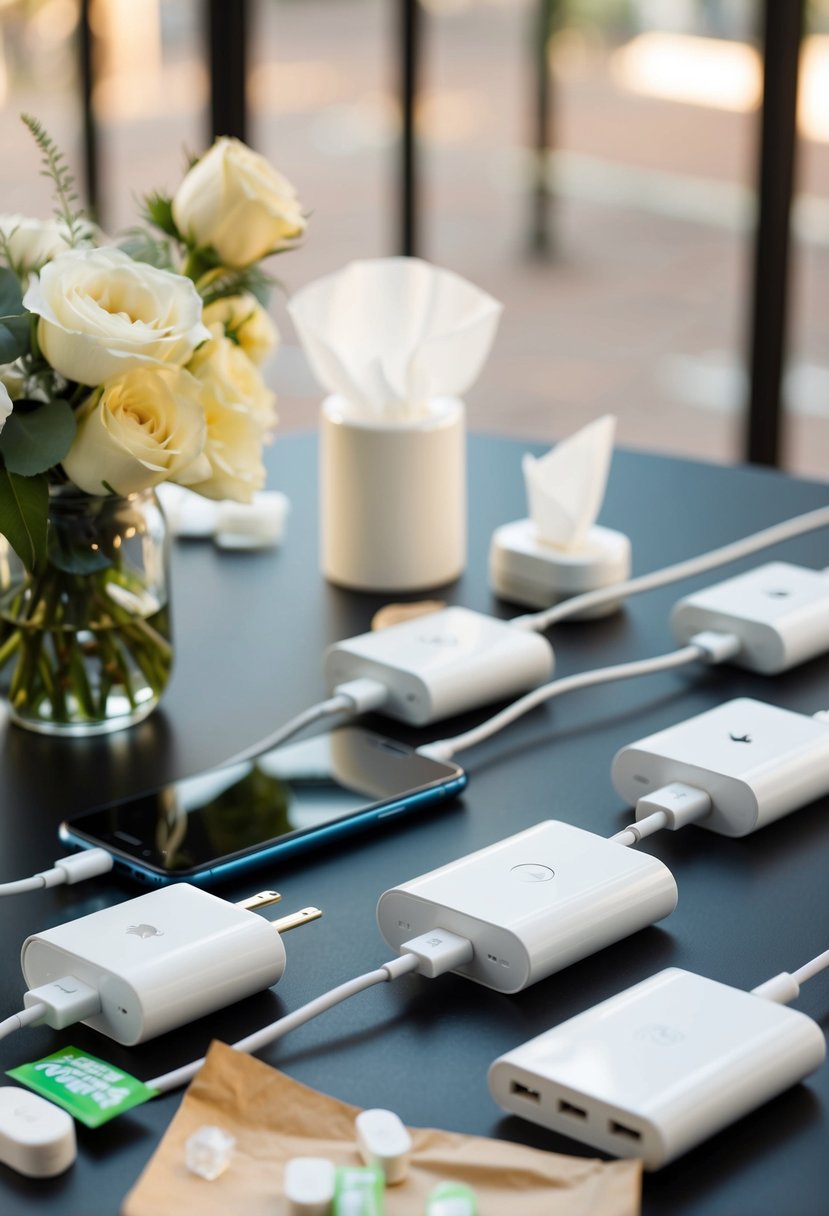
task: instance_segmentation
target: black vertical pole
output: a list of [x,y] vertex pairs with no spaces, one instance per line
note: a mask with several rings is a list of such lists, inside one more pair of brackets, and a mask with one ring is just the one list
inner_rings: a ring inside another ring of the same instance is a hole
[[417,153],[415,124],[415,104],[417,95],[420,48],[420,15],[419,0],[401,0],[399,22],[400,52],[400,81],[402,118],[400,184],[400,252],[405,256],[416,256],[418,245],[418,205]]
[[99,154],[98,135],[92,102],[94,75],[93,35],[90,24],[90,14],[91,0],[81,0],[78,31],[81,87],[83,155],[83,173],[85,202],[88,213],[101,223],[99,189]]
[[247,58],[249,15],[249,0],[207,0],[206,14],[210,79],[210,138],[214,139],[221,135],[232,136],[246,142],[248,126],[246,96]]
[[787,299],[790,240],[790,211],[794,180],[797,133],[797,96],[799,59],[805,0],[764,0],[764,80],[761,122],[758,211],[755,239],[750,348],[750,396],[747,431],[746,456],[752,462],[774,465],[780,462],[782,388],[787,330]]
[[532,163],[530,248],[533,253],[542,254],[549,252],[551,246],[550,209],[552,194],[549,181],[549,157],[551,138],[551,83],[548,60],[548,47],[558,0],[537,0],[536,11],[531,30],[531,50],[535,72],[534,88],[533,141],[534,152]]

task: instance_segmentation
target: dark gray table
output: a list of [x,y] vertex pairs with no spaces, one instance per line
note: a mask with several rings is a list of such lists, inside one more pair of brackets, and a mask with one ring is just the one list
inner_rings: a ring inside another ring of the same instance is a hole
[[[829,803],[825,800],[744,840],[728,840],[694,829],[658,836],[644,846],[671,866],[680,887],[680,906],[669,919],[513,997],[497,995],[452,976],[433,983],[411,976],[359,996],[270,1048],[264,1057],[299,1080],[356,1104],[392,1107],[408,1122],[512,1139],[562,1152],[585,1153],[577,1144],[499,1113],[486,1091],[486,1068],[496,1055],[667,965],[679,965],[747,989],[782,969],[793,969],[829,945]],[[286,909],[317,902],[327,917],[287,939],[289,966],[280,987],[142,1047],[124,1050],[84,1028],[23,1030],[0,1044],[2,1068],[39,1057],[71,1042],[147,1078],[201,1054],[214,1036],[230,1042],[326,989],[387,959],[374,920],[375,902],[383,889],[545,818],[559,818],[608,835],[630,818],[608,780],[610,761],[617,747],[736,695],[755,696],[808,714],[829,706],[829,660],[823,659],[774,680],[726,669],[692,669],[571,695],[535,713],[465,757],[471,780],[464,798],[445,810],[221,890],[236,899],[260,885],[279,884]],[[174,608],[178,664],[162,709],[131,732],[95,740],[55,742],[0,724],[0,879],[28,875],[60,855],[55,828],[64,815],[219,762],[323,694],[319,656],[327,642],[365,629],[383,598],[329,588],[317,572],[316,439],[289,435],[272,449],[270,485],[284,489],[293,503],[286,541],[276,554],[221,555],[208,544],[177,543],[174,556]],[[665,1170],[644,1180],[645,1216],[824,1216],[829,1209],[829,1066]],[[829,488],[760,469],[723,467],[623,452],[616,454],[602,520],[632,536],[636,572],[657,568],[827,502]],[[35,1183],[0,1168],[0,1214],[112,1215],[144,1165],[181,1099],[171,1094],[93,1133],[81,1128],[79,1161],[62,1179]],[[486,582],[486,553],[493,527],[525,513],[519,457],[533,445],[481,436],[470,441],[470,540],[468,572],[444,593],[448,600],[508,617],[516,610],[493,599]],[[677,595],[721,577],[715,574],[631,600],[625,610],[601,622],[558,626],[554,634],[559,675],[669,650],[668,612]],[[82,885],[2,901],[0,1019],[20,1007],[19,944],[28,933],[139,893],[112,876]],[[829,566],[829,533],[824,531],[777,548],[772,555],[815,567]],[[796,1006],[829,1027],[829,973],[807,983]],[[429,738],[453,734],[485,716],[481,712],[432,728]],[[368,724],[411,742],[427,738],[377,718]],[[729,574],[767,559],[764,555],[727,568]]]

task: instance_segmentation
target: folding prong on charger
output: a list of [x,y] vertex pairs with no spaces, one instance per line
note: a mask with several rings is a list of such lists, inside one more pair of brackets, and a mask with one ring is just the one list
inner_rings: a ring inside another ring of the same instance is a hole
[[237,902],[235,906],[241,909],[252,911],[257,911],[261,908],[266,907],[281,901],[282,897],[280,893],[276,891],[266,890]]
[[272,927],[282,934],[302,925],[321,918],[323,914],[321,910],[315,907],[306,907],[294,913],[289,914],[271,923]]

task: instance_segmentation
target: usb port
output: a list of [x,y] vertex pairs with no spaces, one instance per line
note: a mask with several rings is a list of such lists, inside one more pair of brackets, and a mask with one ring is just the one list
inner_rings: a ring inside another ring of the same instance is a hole
[[587,1110],[567,1101],[563,1099],[558,1099],[558,1112],[576,1118],[583,1120],[587,1120]]
[[513,1080],[510,1085],[510,1091],[511,1093],[536,1102],[540,1102],[540,1093],[533,1089],[524,1085],[517,1081]]
[[641,1132],[624,1124],[611,1120],[609,1124],[609,1129],[612,1134],[634,1141],[639,1141],[643,1138]]

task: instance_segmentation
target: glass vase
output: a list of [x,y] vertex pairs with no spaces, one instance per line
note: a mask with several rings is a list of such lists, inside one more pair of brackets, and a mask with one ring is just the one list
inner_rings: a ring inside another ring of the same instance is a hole
[[173,659],[169,615],[168,541],[164,515],[153,489],[126,496],[93,497],[61,486],[50,495],[46,561],[31,571],[25,568],[4,538],[0,536],[0,686],[7,695],[11,719],[24,728],[51,735],[83,736],[120,730],[145,718],[155,707],[169,679]]

